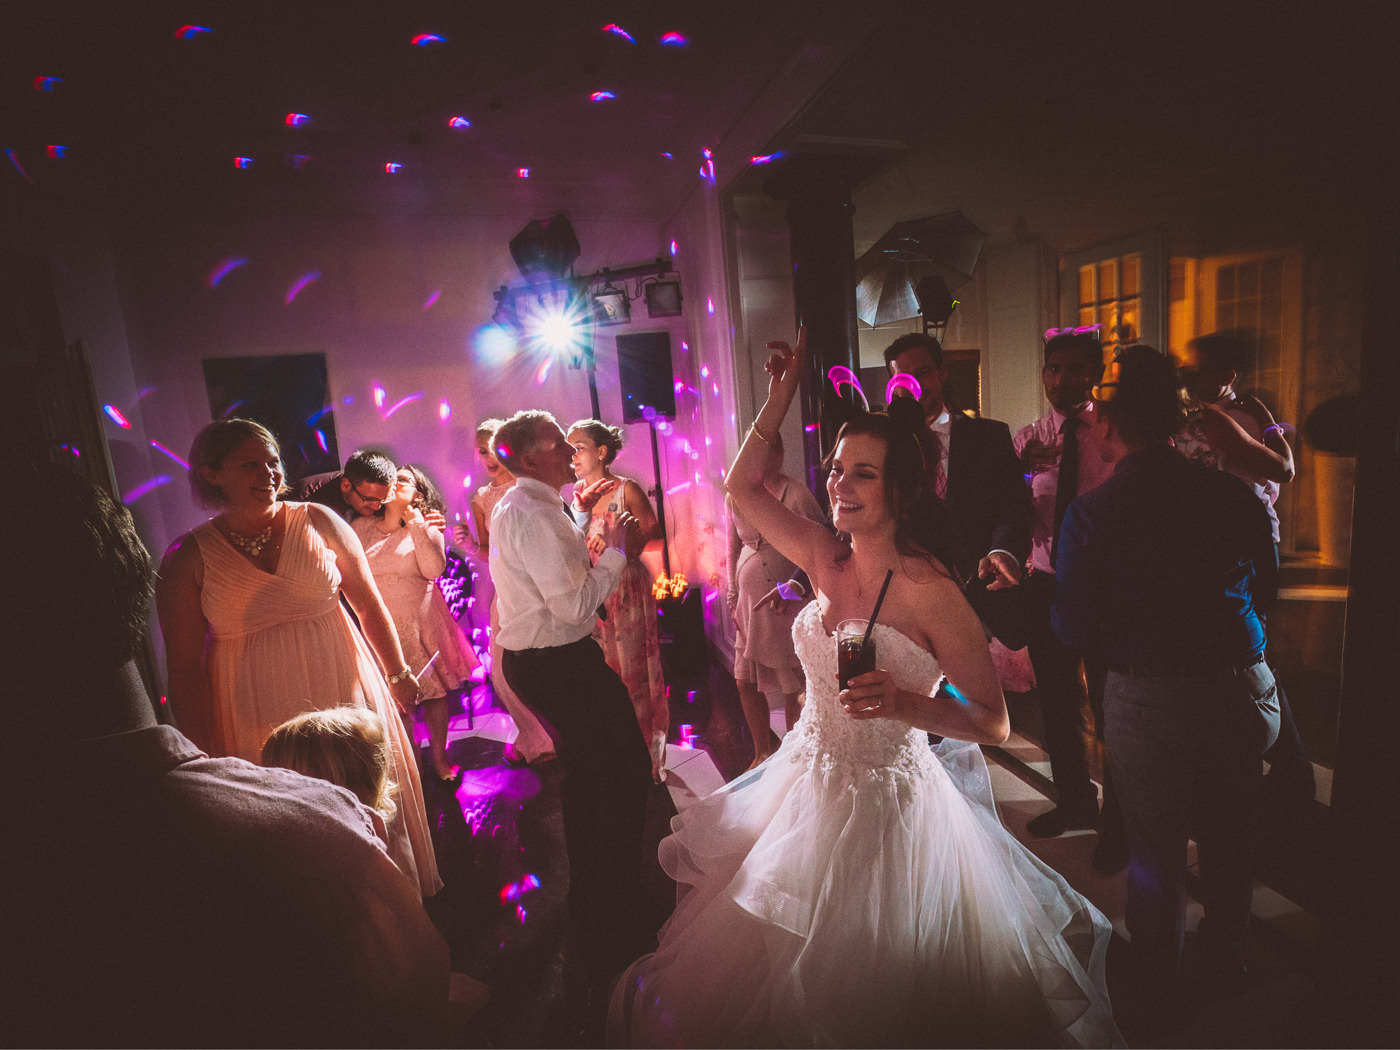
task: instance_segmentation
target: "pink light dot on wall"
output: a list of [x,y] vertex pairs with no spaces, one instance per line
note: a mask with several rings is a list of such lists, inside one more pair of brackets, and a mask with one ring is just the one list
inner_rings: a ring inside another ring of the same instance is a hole
[[122,496],[122,503],[130,504],[156,488],[171,482],[171,476],[162,474],[154,477],[134,487]]
[[46,146],[46,151],[49,157],[56,159],[61,159],[65,158],[70,148],[63,145],[51,144]]
[[449,128],[460,130],[468,129],[472,126],[470,120],[463,116],[459,115],[453,115],[448,121]]
[[451,414],[451,407],[448,401],[441,401],[438,408],[439,419],[444,422],[449,421]]
[[310,271],[298,277],[289,288],[284,298],[284,305],[290,305],[306,287],[320,278],[320,271]]
[[256,159],[248,157],[238,156],[234,158],[235,168],[246,170],[251,167]]
[[105,414],[119,426],[125,429],[131,429],[131,424],[116,406],[109,404],[104,404],[102,407]]
[[600,28],[604,32],[609,33],[624,39],[630,43],[636,44],[635,38],[629,32],[619,25],[615,23],[610,23]]
[[661,35],[658,42],[661,46],[680,47],[685,47],[688,43],[688,39],[684,34],[677,32],[668,32]]
[[609,90],[601,90],[591,93],[590,97],[590,101],[597,102],[616,99],[616,93]]
[[247,264],[248,260],[246,257],[231,257],[221,261],[211,270],[206,279],[207,287],[216,288],[229,273],[238,268]]
[[530,178],[530,169],[527,167],[521,167],[516,170],[517,177],[524,179]]
[[381,386],[376,385],[372,391],[373,400],[376,408],[382,408],[386,398],[386,390]]
[[189,463],[158,441],[151,440],[150,445],[164,454],[186,470],[189,470]]
[[689,351],[689,345],[687,341],[682,341],[681,346],[682,352],[685,353]]
[[784,155],[782,150],[771,154],[751,156],[750,163],[754,165],[766,165],[780,158]]
[[308,124],[311,118],[305,114],[294,112],[288,112],[284,120],[285,124],[289,126],[302,126]]
[[709,378],[710,373],[708,365],[702,365],[701,370],[701,374],[702,378]]
[[438,300],[441,294],[441,288],[434,290],[423,304],[422,309],[426,310],[432,307]]
[[7,148],[4,152],[14,167],[25,180],[33,185],[33,180],[27,173],[17,156],[15,150]]
[[552,364],[552,360],[546,360],[541,365],[537,371],[535,381],[537,385],[543,385],[549,375]]
[[184,25],[175,31],[175,37],[179,39],[190,40],[204,34],[209,34],[213,32],[209,27],[194,25]]
[[718,398],[720,393],[717,383],[712,382],[712,393],[715,398]]
[[715,312],[715,308],[713,298],[707,298],[706,302],[707,304],[707,313],[712,316]]
[[470,474],[466,474],[462,479],[462,487],[469,491],[472,487],[473,476]]
[[304,170],[313,158],[309,155],[295,154],[290,154],[287,159],[289,166],[296,170]]
[[446,38],[437,34],[420,34],[413,37],[411,43],[415,46],[424,46],[446,42]]
[[384,169],[386,173],[396,173],[402,170],[404,164],[392,162],[389,162],[384,165]]
[[322,430],[318,429],[315,432],[318,445],[324,453],[329,453],[326,435]]
[[55,87],[64,82],[64,78],[49,76],[36,76],[33,80],[33,88],[37,91],[49,92],[53,91]]
[[678,254],[678,242],[674,239],[669,242],[669,251],[671,256],[674,257]]
[[661,157],[668,160],[673,160],[674,158],[673,153],[666,151],[662,151],[660,154]]
[[405,396],[395,403],[389,408],[383,412],[382,419],[387,421],[391,417],[400,409],[407,405],[423,399],[425,393],[421,392],[418,392]]

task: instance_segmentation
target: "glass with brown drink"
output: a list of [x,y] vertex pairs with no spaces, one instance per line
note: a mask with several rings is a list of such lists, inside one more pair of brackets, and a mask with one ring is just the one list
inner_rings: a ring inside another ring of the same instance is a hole
[[847,619],[838,624],[836,632],[838,651],[838,667],[839,687],[842,691],[847,688],[853,678],[876,669],[876,647],[873,637],[862,646],[869,623],[867,619]]

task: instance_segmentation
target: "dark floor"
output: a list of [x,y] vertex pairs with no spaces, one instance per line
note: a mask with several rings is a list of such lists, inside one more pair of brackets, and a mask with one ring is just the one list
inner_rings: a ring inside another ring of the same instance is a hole
[[[516,770],[505,765],[502,742],[483,729],[505,717],[492,709],[489,686],[473,693],[475,735],[466,735],[466,714],[454,716],[450,758],[467,770],[456,792],[424,778],[445,889],[425,905],[451,947],[453,968],[487,985],[491,998],[464,1036],[465,1044],[499,1047],[556,1047],[602,1045],[597,1013],[588,1015],[566,979],[567,940],[564,907],[567,876],[559,801],[558,763]],[[1138,1019],[1123,1011],[1119,1019],[1131,1046],[1294,1046],[1341,1045],[1325,1036],[1311,972],[1310,917],[1294,907],[1285,921],[1260,921],[1250,985],[1234,992],[1199,986],[1175,1018]],[[1025,820],[1049,807],[1052,790],[1037,759],[1038,707],[1032,694],[1009,695],[1016,733],[1006,749],[991,749],[994,787],[1005,825],[1107,913],[1119,930],[1109,956],[1110,993],[1120,1002],[1115,986],[1125,944],[1121,936],[1122,874],[1105,879],[1091,870],[1092,832],[1039,841],[1025,838]],[[724,780],[746,769],[753,753],[732,680],[707,661],[672,675],[672,740],[690,726],[697,747],[706,751]],[[667,787],[656,787],[650,802],[643,913],[659,925],[674,903],[674,887],[655,862],[655,849],[676,809]],[[1316,816],[1306,809],[1301,816],[1273,817],[1291,831]],[[1271,908],[1280,909],[1272,892],[1256,892]],[[1297,853],[1309,854],[1304,839],[1294,837]]]

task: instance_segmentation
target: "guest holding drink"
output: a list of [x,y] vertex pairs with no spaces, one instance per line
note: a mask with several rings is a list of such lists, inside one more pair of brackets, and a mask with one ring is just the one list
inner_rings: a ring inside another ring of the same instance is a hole
[[[351,526],[363,547],[367,561],[394,623],[404,657],[421,677],[415,702],[429,730],[431,761],[435,775],[443,782],[456,782],[461,770],[448,761],[446,751],[449,723],[447,693],[459,691],[478,662],[435,583],[447,566],[443,530],[428,523],[426,515],[435,511],[440,519],[445,508],[439,490],[416,465],[400,466],[388,498],[376,514],[356,517]],[[405,715],[406,728],[412,736],[411,719]]]
[[575,422],[566,438],[574,448],[573,468],[577,479],[575,508],[589,514],[586,530],[591,558],[595,559],[610,546],[621,546],[625,540],[618,521],[626,512],[639,526],[626,540],[627,563],[617,587],[604,602],[605,618],[601,618],[593,631],[607,662],[625,683],[651,756],[654,782],[662,783],[670,714],[661,662],[651,575],[639,558],[647,543],[661,536],[658,520],[642,487],[636,481],[613,474],[611,466],[623,444],[622,430],[593,419]]
[[[982,627],[950,568],[952,536],[925,463],[935,454],[921,408],[910,399],[897,400],[890,414],[864,414],[844,424],[825,466],[836,535],[782,505],[763,485],[764,461],[807,368],[803,334],[795,350],[779,342],[769,360],[769,396],[731,470],[727,487],[739,511],[811,578],[816,597],[798,617],[793,633],[806,676],[807,700],[797,724],[768,761],[685,810],[661,846],[661,862],[684,890],[656,952],[635,962],[615,988],[610,1017],[611,1044],[633,1046],[725,1046],[1120,1045],[1105,989],[1103,966],[1112,929],[1101,913],[1007,834],[997,817],[977,742],[999,744],[1008,736],[1008,716]],[[872,617],[876,668],[839,685],[836,642],[827,625]],[[935,753],[927,744],[930,731],[946,738]],[[945,677],[958,694],[938,688]]]

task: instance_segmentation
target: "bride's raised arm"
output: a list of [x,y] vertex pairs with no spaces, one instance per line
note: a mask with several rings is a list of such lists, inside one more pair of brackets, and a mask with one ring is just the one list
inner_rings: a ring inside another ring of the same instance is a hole
[[772,353],[764,366],[770,377],[768,397],[743,442],[726,481],[726,490],[745,519],[782,554],[816,580],[818,566],[833,557],[836,541],[823,526],[789,510],[765,488],[763,481],[768,454],[778,440],[781,424],[799,387],[806,360],[805,328],[801,328],[795,349],[782,340],[766,343]]

